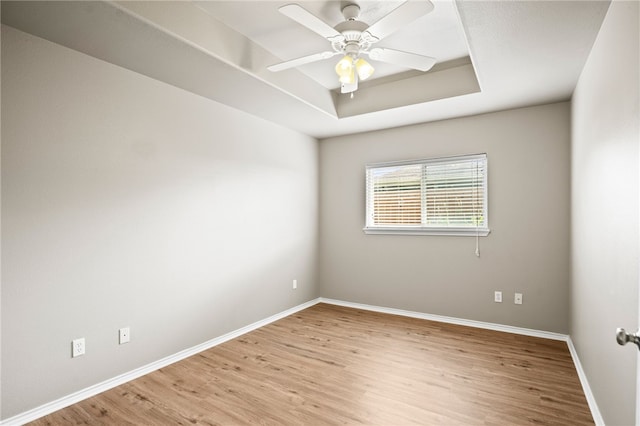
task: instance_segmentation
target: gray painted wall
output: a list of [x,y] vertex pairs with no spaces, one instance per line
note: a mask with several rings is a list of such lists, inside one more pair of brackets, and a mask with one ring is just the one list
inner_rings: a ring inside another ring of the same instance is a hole
[[[318,141],[154,80],[3,26],[2,38],[2,418],[6,418],[267,317],[318,296],[316,283],[318,212]],[[87,355],[71,359],[71,339],[86,337]],[[132,343],[118,346],[117,329],[131,326]],[[292,290],[292,279],[298,279],[298,290]]]
[[580,78],[572,100],[572,246],[571,336],[605,422],[610,425],[635,425],[636,371],[637,350],[632,347],[619,347],[614,340],[615,328],[622,327],[634,332],[638,324],[639,214],[638,210],[640,118],[639,53],[638,2],[613,1]]
[[[564,333],[568,332],[569,254],[570,107],[567,102],[368,133],[322,140],[320,146],[320,207],[321,211],[320,290],[324,297],[455,317]],[[367,235],[362,232],[365,216],[365,164],[370,163],[477,153],[486,152],[488,156],[489,225],[492,233],[480,241],[481,257],[475,257],[475,237]],[[493,303],[494,289],[503,291],[504,303]],[[524,305],[513,305],[514,292],[523,292]]]

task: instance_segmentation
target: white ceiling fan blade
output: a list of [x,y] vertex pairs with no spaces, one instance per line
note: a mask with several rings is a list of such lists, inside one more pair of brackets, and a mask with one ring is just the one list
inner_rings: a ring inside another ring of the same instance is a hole
[[267,67],[268,71],[276,72],[296,67],[302,65],[322,60],[327,59],[339,54],[339,52],[329,51],[318,53],[294,59],[276,64]]
[[433,67],[437,61],[432,57],[385,48],[374,48],[369,51],[368,54],[371,59],[392,64],[419,70],[422,71],[427,71]]
[[434,5],[429,0],[409,0],[402,4],[391,12],[370,26],[365,32],[370,36],[379,41],[391,34],[402,27],[429,13],[434,9]]
[[337,38],[343,38],[342,34],[337,31],[329,25],[297,4],[290,4],[280,7],[278,10],[283,14],[316,33],[331,41]]

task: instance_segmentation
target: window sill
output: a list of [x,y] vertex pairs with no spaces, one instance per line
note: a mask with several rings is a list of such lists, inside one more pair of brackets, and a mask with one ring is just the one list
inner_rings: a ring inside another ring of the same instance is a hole
[[490,229],[486,228],[482,228],[478,229],[474,228],[429,228],[407,227],[365,227],[363,230],[365,234],[411,235],[431,235],[454,236],[468,236],[472,237],[479,236],[488,236]]

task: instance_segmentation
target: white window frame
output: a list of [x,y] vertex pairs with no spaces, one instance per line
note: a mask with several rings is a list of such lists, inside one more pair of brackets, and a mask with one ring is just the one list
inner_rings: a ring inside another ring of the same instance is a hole
[[[369,164],[365,166],[366,208],[365,226],[362,230],[367,234],[425,235],[475,236],[487,236],[490,232],[488,210],[488,159],[486,153],[479,154],[434,158]],[[424,217],[426,210],[424,206],[425,200],[424,191],[425,193],[424,181],[421,181],[421,198],[423,219],[421,225],[405,225],[383,226],[373,224],[373,197],[371,193],[372,189],[369,179],[370,170],[386,167],[401,166],[438,164],[470,162],[479,160],[484,161],[483,203],[482,212],[484,219],[483,226],[458,227],[438,226],[432,226],[424,225],[425,221]]]

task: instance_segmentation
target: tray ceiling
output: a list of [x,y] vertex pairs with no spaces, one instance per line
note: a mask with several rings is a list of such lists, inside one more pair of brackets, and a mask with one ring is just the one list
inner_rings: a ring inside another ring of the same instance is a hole
[[[328,49],[326,40],[279,13],[277,8],[292,1],[244,0],[182,2],[90,1],[2,1],[2,23],[176,86],[318,138],[380,129],[538,104],[569,100],[609,5],[608,1],[469,1],[435,0],[433,12],[418,19],[380,42],[380,46],[437,57],[439,63],[426,74],[376,62],[374,78],[361,84],[353,99],[336,92],[337,79],[333,69],[336,58],[277,73],[267,72],[266,67],[271,64]],[[342,20],[340,9],[347,1],[299,1],[302,6],[333,26]],[[372,23],[399,5],[400,1],[360,1],[362,21]]]

